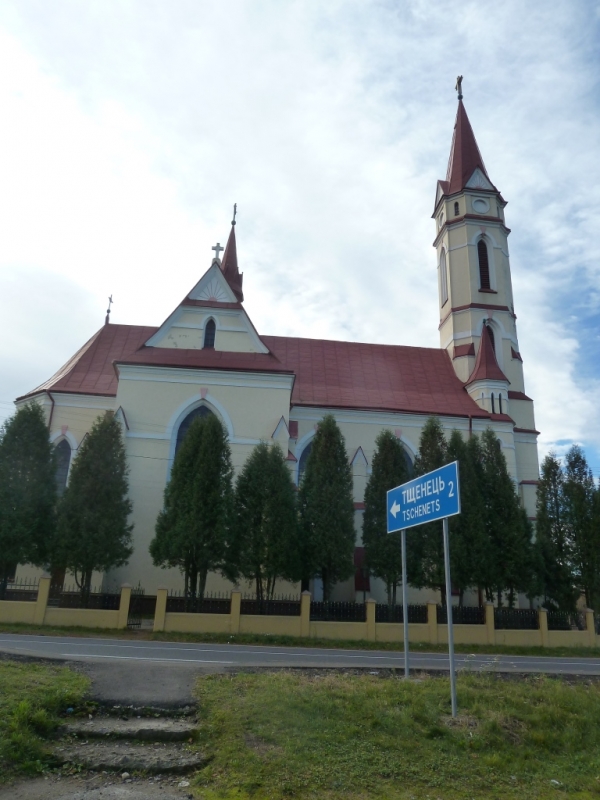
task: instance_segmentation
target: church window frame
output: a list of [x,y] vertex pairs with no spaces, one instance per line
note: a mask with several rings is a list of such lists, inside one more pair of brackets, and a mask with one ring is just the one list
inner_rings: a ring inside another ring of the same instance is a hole
[[491,262],[488,243],[483,236],[478,239],[476,244],[479,273],[479,287],[480,291],[493,291],[492,287]]
[[491,410],[492,414],[495,414],[496,413],[495,408],[495,396],[493,392],[491,392]]
[[460,210],[459,202],[455,200],[454,205],[454,216],[457,217],[459,216]]
[[502,394],[500,393],[498,393],[498,397],[499,411],[500,414],[503,414],[502,401]]
[[210,317],[206,322],[204,328],[203,345],[203,349],[215,349],[216,335],[216,323],[214,318]]
[[442,308],[448,301],[449,297],[449,279],[447,257],[445,248],[442,248],[440,255],[440,286],[441,304]]
[[68,485],[71,465],[73,460],[74,450],[71,443],[66,436],[61,436],[58,440],[53,443],[56,461],[55,478],[58,498],[63,495]]

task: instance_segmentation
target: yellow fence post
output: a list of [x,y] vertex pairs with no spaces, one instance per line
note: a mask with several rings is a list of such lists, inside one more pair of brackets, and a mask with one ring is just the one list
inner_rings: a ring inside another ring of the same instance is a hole
[[370,641],[376,641],[376,600],[370,597],[366,602],[366,618],[367,640]]
[[45,617],[49,596],[51,579],[50,577],[43,577],[39,579],[37,596],[33,622],[36,625],[43,625]]
[[121,630],[127,628],[131,595],[131,585],[126,583],[121,586],[119,610],[117,628]]
[[485,603],[485,619],[487,635],[487,644],[494,645],[496,644],[495,629],[494,604],[489,601]]
[[240,627],[241,601],[241,591],[234,589],[231,593],[230,627],[230,633],[236,634],[239,633]]
[[437,606],[437,603],[427,602],[427,616],[429,632],[429,644],[437,644],[438,642]]
[[168,591],[166,587],[158,587],[157,592],[153,630],[155,632],[165,631],[166,610]]
[[301,630],[301,637],[309,638],[310,634],[310,615],[311,593],[308,591],[303,591],[301,597],[301,620],[300,624]]
[[538,608],[539,626],[541,637],[541,643],[542,647],[549,647],[548,626],[547,610],[543,608]]
[[591,648],[596,646],[596,635],[595,626],[594,611],[588,608],[585,612],[586,618],[586,628],[588,635],[588,644]]

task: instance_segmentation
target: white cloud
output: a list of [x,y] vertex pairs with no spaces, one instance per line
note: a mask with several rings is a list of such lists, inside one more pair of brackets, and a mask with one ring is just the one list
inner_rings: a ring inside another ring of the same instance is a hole
[[[57,291],[52,304],[36,306],[36,324],[49,331],[57,313],[67,333],[27,356],[0,393],[2,402],[44,380],[102,322],[107,294],[115,294],[114,321],[159,324],[209,264],[212,243],[226,238],[231,204],[239,202],[238,245],[248,310],[261,332],[437,346],[437,291],[431,215],[436,179],[444,176],[454,118],[453,76],[464,73],[465,100],[489,173],[507,198],[516,306],[528,391],[534,396],[543,447],[570,437],[600,449],[600,423],[595,411],[600,365],[583,379],[580,358],[591,359],[582,339],[580,298],[584,294],[588,328],[598,316],[600,266],[594,228],[600,212],[599,119],[596,93],[598,17],[588,5],[505,3],[492,9],[482,3],[274,2],[97,2],[21,0],[0,10],[0,66],[7,77],[0,99],[9,124],[0,131],[0,212],[10,231],[3,242],[0,266],[11,278],[25,269],[21,295],[13,295],[12,321],[27,312],[34,274],[80,293],[78,311]],[[13,350],[0,344],[3,362]]]

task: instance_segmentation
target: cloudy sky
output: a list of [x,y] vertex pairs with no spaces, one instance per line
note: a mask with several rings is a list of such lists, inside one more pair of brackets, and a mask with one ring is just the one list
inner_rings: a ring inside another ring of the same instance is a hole
[[436,267],[431,216],[436,180],[445,176],[456,106],[455,77],[463,73],[465,103],[491,178],[506,198],[516,312],[528,394],[534,398],[542,455],[552,446],[562,453],[571,442],[583,443],[595,474],[600,475],[600,246],[597,232],[600,215],[600,4],[591,0],[505,0],[499,4],[421,0],[51,0],[0,0],[0,377],[0,419],[12,412],[12,400],[48,377],[103,324],[108,294],[114,295],[113,322],[159,325],[210,264],[212,244],[227,240],[232,203],[238,202],[238,250],[248,312],[261,333],[439,347]]

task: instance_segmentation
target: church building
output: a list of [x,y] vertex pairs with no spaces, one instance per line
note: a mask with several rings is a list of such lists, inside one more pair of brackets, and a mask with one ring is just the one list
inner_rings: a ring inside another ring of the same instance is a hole
[[[134,552],[128,564],[100,577],[108,590],[126,582],[152,593],[161,585],[180,590],[184,582],[179,571],[154,568],[148,550],[175,454],[193,418],[215,413],[227,429],[236,473],[259,441],[279,444],[285,453],[295,482],[300,480],[319,419],[332,412],[344,435],[353,472],[356,533],[356,577],[335,587],[333,599],[362,599],[364,590],[380,601],[386,596],[382,582],[361,575],[361,536],[364,493],[377,435],[384,429],[392,429],[413,462],[422,428],[430,415],[438,415],[447,434],[456,427],[466,437],[491,427],[502,443],[508,467],[529,516],[534,518],[538,463],[533,401],[525,392],[523,365],[518,343],[505,218],[506,202],[488,175],[460,94],[446,178],[437,182],[434,211],[439,297],[440,348],[413,347],[266,335],[256,329],[244,304],[243,275],[239,269],[234,218],[226,247],[214,246],[215,256],[207,271],[159,327],[107,323],[49,380],[17,400],[17,405],[34,400],[45,408],[50,434],[59,454],[59,480],[66,486],[70,465],[97,416],[108,410],[115,412],[122,425],[129,466],[130,496],[133,504]],[[229,585],[220,575],[209,575],[207,591],[225,590]],[[410,602],[423,602],[435,593],[411,590]],[[276,592],[298,589],[281,584]]]

